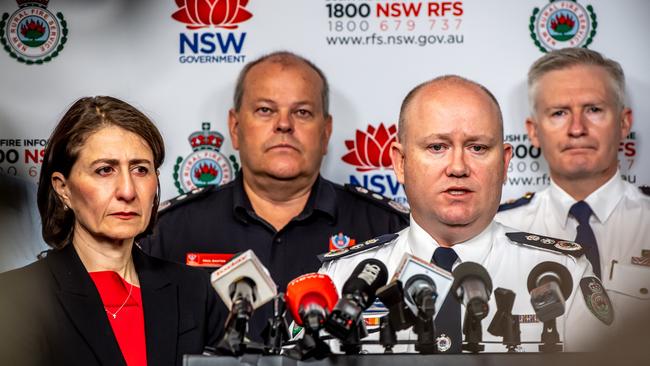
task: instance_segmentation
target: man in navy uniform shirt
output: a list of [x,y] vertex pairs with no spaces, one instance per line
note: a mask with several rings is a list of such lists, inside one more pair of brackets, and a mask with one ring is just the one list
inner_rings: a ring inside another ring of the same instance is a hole
[[[281,291],[285,291],[287,283],[299,275],[319,270],[318,254],[339,247],[344,247],[383,234],[397,231],[408,225],[408,210],[397,203],[361,187],[342,186],[322,178],[319,172],[332,130],[332,118],[329,113],[329,87],[323,72],[310,61],[289,52],[276,52],[247,64],[240,73],[234,95],[234,105],[228,115],[228,126],[233,145],[240,153],[242,170],[235,180],[221,187],[201,188],[163,204],[157,227],[153,235],[140,242],[143,249],[153,255],[179,262],[200,265],[224,261],[237,252],[252,249],[267,268]],[[251,325],[251,336],[258,336],[271,312],[271,306],[267,306],[255,312]]]

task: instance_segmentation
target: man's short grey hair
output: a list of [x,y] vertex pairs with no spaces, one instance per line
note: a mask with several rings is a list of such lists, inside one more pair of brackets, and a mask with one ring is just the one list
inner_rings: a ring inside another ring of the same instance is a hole
[[404,143],[404,137],[406,122],[406,116],[410,105],[417,94],[425,87],[436,84],[449,83],[462,83],[473,86],[485,93],[493,103],[497,110],[500,130],[500,135],[503,136],[503,115],[499,104],[496,98],[491,91],[481,84],[466,78],[456,75],[443,75],[422,83],[412,89],[406,96],[403,101],[400,109],[398,131],[398,136],[400,143]]
[[536,111],[536,100],[538,92],[538,81],[546,74],[552,71],[561,70],[577,66],[585,65],[602,67],[606,71],[610,78],[611,85],[619,107],[622,109],[625,105],[625,78],[623,70],[619,63],[605,57],[597,51],[577,47],[575,48],[566,48],[552,51],[546,54],[533,63],[528,73],[528,95],[531,115],[535,115]]
[[237,79],[233,101],[233,108],[237,111],[239,111],[241,107],[244,91],[244,82],[247,75],[254,66],[266,61],[280,64],[284,66],[288,66],[298,63],[303,63],[317,73],[322,82],[321,89],[321,99],[324,116],[329,117],[329,85],[326,77],[321,69],[317,67],[314,63],[307,59],[294,53],[287,51],[277,51],[272,53],[262,56],[246,64],[240,72]]

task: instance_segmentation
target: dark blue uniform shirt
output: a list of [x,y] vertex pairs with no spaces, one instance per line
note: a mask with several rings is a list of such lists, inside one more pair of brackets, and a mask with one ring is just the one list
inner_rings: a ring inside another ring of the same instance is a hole
[[[345,242],[354,240],[358,243],[382,234],[397,232],[408,225],[408,214],[396,203],[382,196],[359,187],[338,185],[319,176],[313,187],[304,210],[279,231],[255,213],[243,187],[243,181],[241,173],[234,181],[219,187],[210,186],[199,193],[182,195],[161,205],[157,226],[152,235],[140,241],[143,250],[155,256],[186,264],[186,253],[206,253],[233,254],[252,249],[271,274],[280,291],[285,292],[288,282],[302,274],[317,271],[321,265],[317,255],[330,250],[330,241],[341,232]],[[272,312],[271,303],[254,312],[249,333],[256,339]]]

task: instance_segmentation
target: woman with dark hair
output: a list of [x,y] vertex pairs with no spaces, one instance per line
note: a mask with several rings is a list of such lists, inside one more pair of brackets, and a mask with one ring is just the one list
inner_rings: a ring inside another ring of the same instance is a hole
[[158,130],[146,116],[129,104],[111,97],[88,97],[76,101],[65,114],[50,137],[43,159],[37,196],[45,241],[52,247],[45,258],[25,267],[0,275],[0,365],[169,365],[180,364],[183,353],[202,353],[204,346],[215,344],[221,323],[216,295],[204,272],[148,256],[135,245],[136,238],[152,228],[159,201],[158,170],[164,159],[163,140]]

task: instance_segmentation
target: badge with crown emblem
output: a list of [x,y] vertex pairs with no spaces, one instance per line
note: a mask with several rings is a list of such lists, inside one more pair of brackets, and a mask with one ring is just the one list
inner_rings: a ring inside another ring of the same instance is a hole
[[200,187],[210,185],[223,185],[233,180],[239,169],[239,165],[234,155],[230,155],[228,158],[220,152],[224,139],[223,135],[215,131],[210,131],[210,122],[203,122],[201,131],[197,131],[191,134],[188,139],[193,151],[191,154],[184,158],[178,157],[174,166],[174,171],[173,175],[176,188],[181,195]]
[[42,64],[50,61],[61,52],[67,40],[68,29],[67,24],[61,11],[54,14],[47,8],[49,0],[16,0],[19,7],[13,14],[4,13],[0,21],[0,42],[11,57],[22,63],[29,64]]

